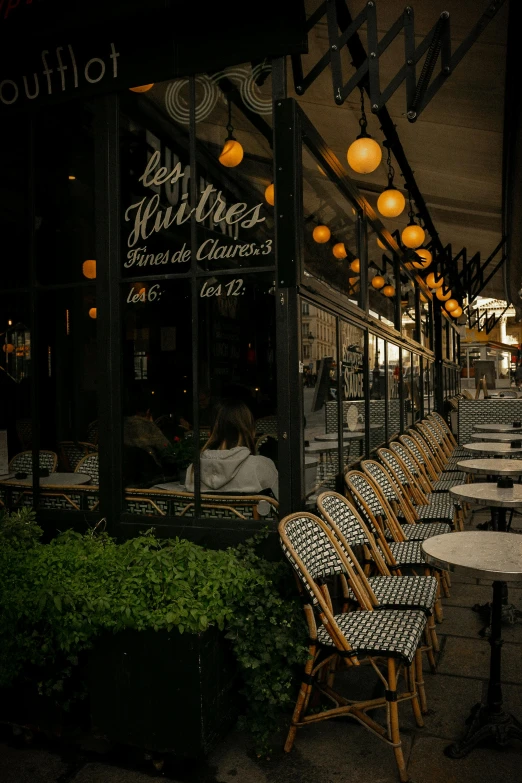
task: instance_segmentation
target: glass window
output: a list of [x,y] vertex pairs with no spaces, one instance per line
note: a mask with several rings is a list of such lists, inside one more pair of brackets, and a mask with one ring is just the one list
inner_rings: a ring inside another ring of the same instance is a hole
[[402,284],[401,285],[401,297],[400,301],[401,309],[401,328],[403,336],[413,340],[417,340],[417,328],[415,308],[415,286],[412,280],[406,275],[401,275]]
[[357,237],[358,233],[358,221],[356,208],[340,191],[314,156],[304,147],[302,156],[303,172],[303,206],[305,223],[304,227],[303,246],[305,273],[305,284],[310,278],[322,281],[336,291],[346,295],[353,304],[362,306],[360,281],[361,267]]
[[414,402],[413,376],[412,359],[412,355],[408,349],[402,349],[401,386],[401,394],[403,410],[403,424],[404,430],[413,425],[414,418],[413,416]]
[[400,433],[400,348],[391,342],[387,342],[386,351],[386,363],[388,398],[388,427],[387,438],[389,439]]
[[412,408],[414,421],[417,421],[421,419],[422,410],[420,390],[421,390],[420,381],[420,357],[418,354],[412,353]]
[[419,292],[419,298],[421,325],[420,333],[421,343],[426,349],[432,349],[432,329],[431,306],[431,301],[421,292]]
[[[314,506],[316,497],[322,489],[338,487],[340,471],[339,466],[339,367],[337,359],[337,342],[336,319],[332,314],[312,304],[303,303],[301,322],[301,354],[303,365],[304,459],[305,496],[307,505]],[[305,353],[310,354],[310,358],[305,358]]]
[[385,341],[370,332],[369,337],[369,348],[368,352],[369,368],[370,443],[368,451],[372,452],[386,441],[386,368]]
[[433,368],[433,364],[425,359],[423,359],[423,395],[424,415],[426,415],[433,410],[433,381],[432,376]]
[[392,252],[388,250],[376,233],[370,228],[368,239],[368,275],[369,297],[369,314],[391,327],[395,327],[395,317],[396,303],[398,296],[395,278],[395,265]]
[[27,116],[23,115],[2,120],[3,139],[0,148],[0,230],[2,238],[2,251],[0,255],[0,276],[3,288],[8,287],[28,286],[30,228],[30,218],[27,208],[29,173],[29,137]]
[[364,330],[341,320],[341,369],[343,438],[343,456],[345,468],[358,459],[368,453],[366,441],[366,423],[364,374],[365,354],[364,340],[365,336]]

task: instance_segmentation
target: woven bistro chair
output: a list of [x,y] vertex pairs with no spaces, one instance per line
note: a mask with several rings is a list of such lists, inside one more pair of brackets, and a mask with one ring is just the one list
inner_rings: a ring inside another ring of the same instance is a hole
[[453,447],[453,448],[457,448],[458,446],[456,439],[447,422],[438,412],[433,412],[427,416],[427,420],[431,420],[439,426],[445,434],[448,441]]
[[[305,665],[298,696],[284,750],[290,752],[298,727],[342,716],[352,717],[393,749],[401,783],[407,783],[408,775],[401,745],[398,709],[399,702],[410,700],[417,726],[423,725],[417,690],[418,673],[422,665],[420,645],[426,624],[425,614],[418,610],[390,610],[374,611],[369,598],[355,571],[325,522],[312,514],[299,512],[288,516],[279,523],[279,532],[283,550],[296,574],[301,593],[305,600],[304,609],[309,635],[309,658]],[[348,667],[358,667],[363,659],[370,664],[385,687],[385,696],[376,698],[355,700],[348,699],[333,690],[327,673],[339,660]],[[325,579],[344,573],[360,607],[358,611],[334,614]],[[334,706],[315,712],[307,711],[314,688],[332,702]],[[381,725],[367,714],[370,710],[386,707],[386,726]],[[398,693],[397,679],[404,671],[406,690]]]
[[388,449],[378,449],[378,456],[392,478],[395,485],[400,487],[400,475],[405,473],[411,483],[416,485],[415,502],[410,504],[411,508],[412,518],[404,517],[409,521],[428,523],[433,522],[443,522],[455,529],[460,528],[463,522],[461,509],[447,493],[433,493],[427,496],[398,454]]
[[438,420],[430,418],[425,418],[422,423],[431,433],[447,456],[449,463],[461,457],[466,453],[462,448],[455,445],[451,442],[447,435],[447,431],[442,427]]
[[77,463],[74,473],[83,473],[89,475],[93,484],[95,485],[99,485],[99,456],[97,452],[95,453],[88,454]]
[[445,453],[441,448],[437,440],[429,428],[426,427],[424,423],[420,422],[415,425],[415,427],[420,434],[430,450],[435,464],[438,468],[439,472],[443,472],[447,463],[448,463],[449,459]]
[[407,435],[414,439],[417,444],[422,450],[432,470],[433,475],[436,479],[440,478],[443,473],[448,472],[446,467],[441,464],[438,445],[429,440],[427,436],[422,433],[420,429],[411,428],[407,431]]
[[59,459],[59,463],[66,472],[74,472],[77,465],[80,460],[89,453],[93,453],[97,451],[97,447],[95,444],[79,441],[62,441],[58,443]]
[[[440,598],[440,585],[443,585],[446,597],[449,596],[449,591],[443,574],[437,569],[428,565],[425,561],[421,548],[421,541],[407,539],[403,528],[386,498],[381,494],[377,485],[370,476],[359,471],[351,470],[346,473],[344,478],[346,487],[355,507],[364,521],[376,537],[377,543],[384,555],[391,570],[412,569],[415,575],[420,568],[425,575],[433,575],[437,579],[438,585],[437,597]],[[443,616],[441,603],[436,608],[436,620],[441,623]],[[397,563],[396,567],[392,566],[393,561]]]
[[[415,508],[401,488],[396,475],[391,470],[387,470],[387,465],[373,460],[365,460],[361,464],[364,473],[370,477],[391,506],[397,517],[397,522],[401,527],[407,540],[424,540],[431,537],[451,532],[451,527],[445,519],[428,522],[421,522]],[[404,519],[407,524],[401,524],[400,519]]]
[[417,425],[418,429],[437,455],[442,465],[443,471],[454,471],[458,470],[457,461],[467,456],[468,452],[460,447],[450,449],[445,441],[442,433],[438,427],[431,422],[424,420],[421,424]]
[[432,483],[426,473],[425,466],[419,463],[415,455],[405,444],[400,441],[391,441],[390,448],[405,465],[421,487],[423,492],[427,494],[435,493],[446,492],[452,487],[462,483],[462,481],[457,474],[448,474],[448,477],[443,477],[437,480]]
[[[367,592],[371,597],[374,610],[389,609],[419,609],[427,615],[427,643],[425,649],[430,666],[434,673],[436,666],[433,650],[440,651],[433,615],[435,602],[437,601],[437,580],[430,576],[407,576],[392,574],[376,544],[372,534],[354,508],[344,496],[332,491],[328,491],[320,494],[317,500],[317,508],[320,515],[332,529],[344,552],[350,560],[354,557],[353,564],[362,583],[368,586]],[[377,574],[367,577],[357,555],[357,551],[362,548],[365,562],[371,559]],[[422,711],[425,712],[425,694],[419,689]],[[354,600],[355,596],[349,592],[347,597]]]
[[[32,473],[32,451],[23,451],[14,456],[10,461],[8,469],[10,473],[25,472],[29,474]],[[51,473],[55,472],[57,464],[58,458],[55,452],[48,450],[40,450],[38,453],[38,463],[40,469],[46,469]]]

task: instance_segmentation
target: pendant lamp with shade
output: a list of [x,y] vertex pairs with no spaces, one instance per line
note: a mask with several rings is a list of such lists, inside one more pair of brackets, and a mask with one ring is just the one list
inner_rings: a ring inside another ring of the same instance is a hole
[[347,153],[347,160],[350,167],[356,172],[362,174],[366,174],[371,173],[376,170],[382,159],[382,152],[380,146],[367,132],[367,122],[364,105],[364,89],[360,86],[361,100],[361,116],[359,120],[361,131],[359,135],[356,139],[349,147]]
[[219,162],[224,166],[228,168],[234,167],[240,164],[244,155],[244,151],[242,146],[235,138],[233,134],[234,129],[232,125],[232,107],[230,99],[228,102],[228,123],[226,127],[228,134],[224,145],[219,157]]
[[394,169],[391,163],[391,155],[389,142],[384,142],[388,150],[387,158],[388,174],[388,183],[386,188],[379,196],[377,202],[377,208],[380,214],[388,218],[397,217],[403,212],[406,203],[404,195],[394,185]]
[[411,249],[415,249],[421,246],[425,239],[425,231],[420,225],[415,222],[415,216],[410,192],[408,190],[409,210],[408,216],[409,218],[409,223],[403,230],[401,234],[401,239],[404,246]]

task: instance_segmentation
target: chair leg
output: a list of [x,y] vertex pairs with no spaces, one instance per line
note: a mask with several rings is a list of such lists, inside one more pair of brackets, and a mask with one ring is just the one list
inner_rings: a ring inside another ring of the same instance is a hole
[[[411,665],[415,676],[418,696],[418,700],[420,701],[420,707],[416,698],[413,699],[413,703],[417,701],[417,708],[423,715],[428,713],[427,701],[424,684],[424,679],[422,663],[422,655],[420,649],[417,649],[415,655],[414,663]],[[420,717],[421,722],[418,721],[415,705],[413,707],[418,727],[425,725]]]
[[388,658],[388,690],[386,696],[389,718],[390,739],[394,746],[393,749],[401,783],[408,783],[408,775],[402,749],[399,727],[397,692],[397,684],[395,660],[392,658]]
[[306,709],[312,688],[311,675],[317,655],[317,648],[312,644],[309,649],[309,658],[304,667],[304,676],[301,682],[299,693],[293,713],[290,727],[284,747],[284,752],[289,752],[292,748],[297,730],[297,725],[301,720],[301,718]]
[[424,726],[421,708],[422,700],[419,701],[419,692],[417,687],[418,683],[418,679],[416,671],[416,661],[415,658],[410,666],[406,668],[406,680],[409,692],[412,694],[411,703],[413,713],[416,724],[419,728]]
[[428,617],[427,630],[427,634],[434,652],[440,652],[440,644],[439,642],[434,619],[434,615],[433,614]]
[[438,623],[441,623],[443,620],[443,612],[441,599],[440,578],[440,572],[437,570],[432,570],[427,567],[424,571],[425,575],[431,575],[436,577],[437,583],[437,589],[436,600],[434,606],[435,618]]

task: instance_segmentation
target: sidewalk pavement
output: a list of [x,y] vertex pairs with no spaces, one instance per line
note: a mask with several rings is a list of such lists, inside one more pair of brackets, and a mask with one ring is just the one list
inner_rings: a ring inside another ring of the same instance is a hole
[[[232,732],[204,764],[170,767],[160,759],[131,762],[98,752],[95,746],[84,743],[80,748],[57,748],[38,738],[29,746],[14,742],[7,734],[0,744],[0,783],[149,783],[153,777],[184,783],[345,783],[398,783],[393,751],[353,721],[340,719],[312,725],[299,731],[292,752],[285,755],[278,746],[270,760],[258,760],[253,755],[248,737],[237,731]],[[425,674],[429,711],[422,729],[416,728],[408,704],[400,709],[403,746],[412,783],[514,783],[522,764],[522,743],[513,741],[503,750],[492,747],[477,748],[466,759],[452,760],[443,755],[444,747],[461,736],[471,707],[480,700],[482,688],[488,676],[489,643],[478,634],[485,623],[470,607],[490,601],[491,585],[485,581],[452,574],[451,597],[444,601],[444,621],[437,629],[441,643],[437,675]],[[522,722],[522,623],[503,626],[503,691],[505,707]],[[522,583],[509,584],[509,601],[522,611]],[[477,511],[467,525],[472,529],[487,517],[488,512]],[[522,517],[516,517],[512,528],[522,534]]]

